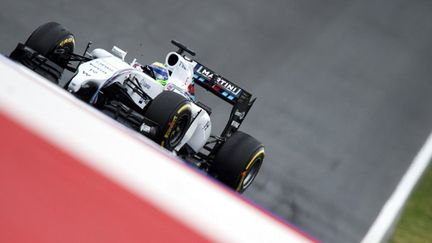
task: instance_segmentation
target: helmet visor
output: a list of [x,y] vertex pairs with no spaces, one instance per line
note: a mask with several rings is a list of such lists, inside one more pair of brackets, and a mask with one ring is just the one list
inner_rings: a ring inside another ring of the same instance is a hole
[[152,70],[155,78],[157,80],[167,80],[168,78],[168,72],[166,68],[158,67],[160,66],[151,65]]

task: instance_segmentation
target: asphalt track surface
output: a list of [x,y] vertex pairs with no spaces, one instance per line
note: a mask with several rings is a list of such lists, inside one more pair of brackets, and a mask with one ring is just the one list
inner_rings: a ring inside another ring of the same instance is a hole
[[[431,130],[432,118],[432,80],[432,2],[416,0],[349,0],[327,1],[310,0],[250,1],[133,1],[129,0],[81,1],[18,1],[0,0],[0,52],[6,54],[15,47],[16,41],[24,41],[34,28],[45,22],[54,20],[63,24],[75,33],[79,52],[83,50],[87,41],[94,41],[94,47],[111,48],[114,43],[129,52],[128,60],[137,57],[143,64],[162,59],[168,50],[174,50],[168,41],[177,39],[196,51],[198,60],[256,95],[258,99],[241,129],[253,135],[266,145],[267,156],[263,168],[253,186],[244,195],[324,242],[357,242],[361,240]],[[213,107],[213,119],[216,130],[221,129],[228,106],[200,91],[204,101]]]

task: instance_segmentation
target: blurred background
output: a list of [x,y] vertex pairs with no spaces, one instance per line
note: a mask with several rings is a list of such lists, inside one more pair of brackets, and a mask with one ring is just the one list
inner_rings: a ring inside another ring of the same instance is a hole
[[[135,57],[142,63],[151,63],[156,60],[163,61],[167,52],[175,49],[170,43],[170,39],[176,39],[197,52],[197,60],[254,94],[258,99],[241,128],[264,143],[266,147],[266,160],[255,182],[244,196],[324,242],[359,242],[364,235],[430,132],[432,119],[432,80],[432,2],[419,0],[345,0],[323,1],[314,0],[232,1],[187,0],[183,1],[107,0],[86,1],[82,0],[69,1],[61,0],[22,1],[0,0],[0,52],[7,56],[19,41],[23,42],[36,27],[48,21],[55,21],[64,25],[75,34],[78,54],[83,51],[88,41],[93,41],[93,48],[100,47],[110,49],[114,44],[128,51],[128,62]],[[197,96],[213,108],[212,120],[216,130],[220,130],[225,123],[229,107],[200,89]]]

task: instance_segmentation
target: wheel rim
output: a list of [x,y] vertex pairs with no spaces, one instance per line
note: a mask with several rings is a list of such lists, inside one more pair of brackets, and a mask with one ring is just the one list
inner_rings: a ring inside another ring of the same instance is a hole
[[67,65],[69,62],[69,60],[62,58],[62,56],[54,53],[59,49],[63,49],[65,54],[66,53],[67,53],[65,56],[68,54],[73,53],[73,51],[74,47],[70,44],[66,44],[66,45],[62,47],[58,46],[53,50],[51,55],[50,58],[51,58],[58,64],[63,67],[67,66]]
[[262,157],[258,157],[253,163],[253,164],[249,170],[248,170],[243,182],[242,190],[244,190],[251,185],[253,181],[257,175],[261,166],[263,159]]
[[182,138],[183,138],[184,132],[188,124],[188,116],[186,115],[184,115],[179,118],[174,126],[172,131],[168,138],[168,144],[170,148],[173,148],[178,145]]

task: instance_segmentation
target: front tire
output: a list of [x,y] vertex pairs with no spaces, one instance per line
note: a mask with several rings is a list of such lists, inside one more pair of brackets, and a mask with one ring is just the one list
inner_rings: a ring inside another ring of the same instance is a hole
[[[73,53],[74,49],[75,43],[74,37],[72,33],[64,27],[58,23],[54,22],[49,22],[38,27],[30,36],[25,43],[25,45],[36,51],[40,54],[46,57],[61,67],[65,68],[69,62],[67,55]],[[58,53],[62,52],[62,54]]]
[[165,91],[160,94],[150,103],[148,108],[145,112],[145,116],[149,119],[155,122],[158,126],[158,130],[152,139],[163,147],[171,151],[180,143],[186,133],[192,119],[191,104],[186,98],[174,92],[169,91]]
[[264,159],[265,154],[264,147],[260,142],[253,137],[240,131],[237,131],[229,137],[216,154],[211,170],[212,174],[216,176],[217,179],[236,191],[242,193],[249,187],[257,175]]

